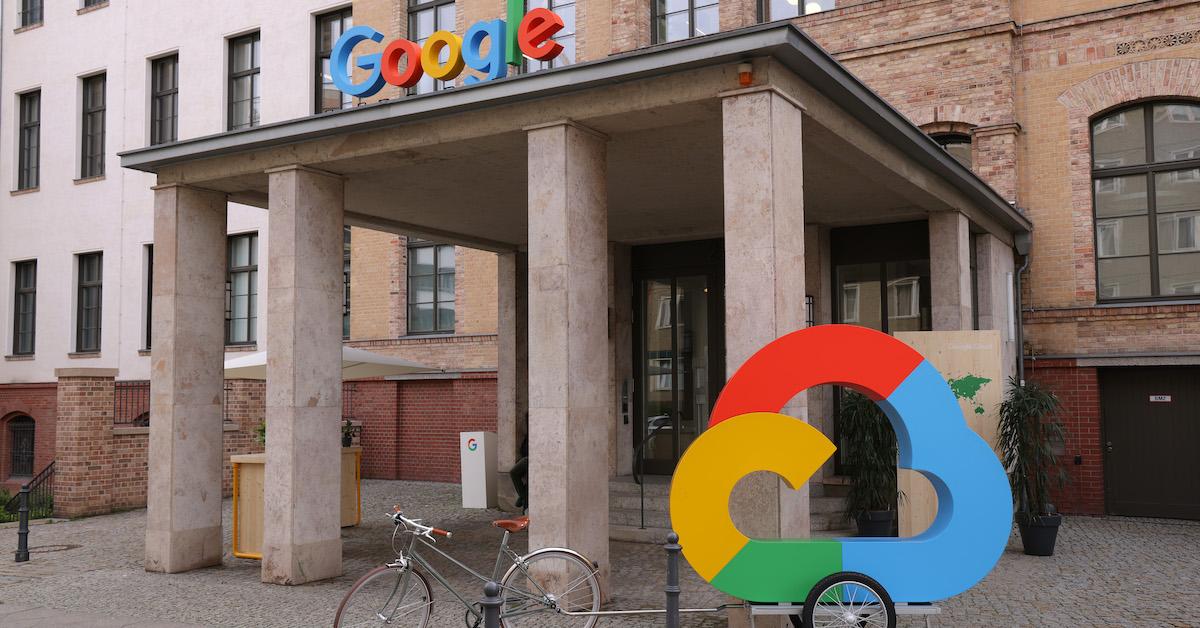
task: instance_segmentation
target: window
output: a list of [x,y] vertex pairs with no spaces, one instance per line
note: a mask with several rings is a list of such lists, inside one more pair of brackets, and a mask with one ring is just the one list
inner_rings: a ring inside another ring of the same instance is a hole
[[847,323],[855,323],[859,322],[859,307],[860,285],[856,283],[847,283],[842,286],[842,322]]
[[1094,226],[1098,300],[1121,300],[1155,298],[1193,298],[1200,293],[1200,153],[1200,106],[1184,103],[1148,103],[1103,116],[1092,122]]
[[683,40],[693,37],[713,34],[719,31],[719,0],[652,0],[655,44]]
[[256,32],[251,34],[229,40],[229,84],[228,125],[229,130],[248,128],[259,125],[260,95],[260,34]]
[[83,6],[85,8],[97,6],[107,4],[109,0],[84,0]]
[[228,245],[226,295],[226,343],[230,345],[251,344],[256,343],[257,295],[257,252],[258,236],[256,232],[229,236]]
[[889,317],[893,319],[906,318],[918,318],[920,314],[920,292],[919,277],[907,277],[899,279],[888,281],[888,307]]
[[152,88],[151,93],[151,145],[175,141],[177,137],[178,117],[178,55],[167,56],[151,61]]
[[29,477],[33,475],[34,463],[34,447],[35,423],[33,419],[27,416],[18,416],[8,422],[11,466],[11,476],[20,477]]
[[418,240],[410,242],[408,250],[408,333],[453,333],[455,320],[455,247],[451,245],[440,245]]
[[315,112],[319,113],[349,108],[352,104],[352,97],[343,93],[334,87],[330,65],[330,59],[334,43],[340,38],[343,32],[353,26],[351,8],[317,16],[316,55],[315,65],[316,77]]
[[[422,46],[433,33],[440,30],[452,31],[455,27],[456,7],[453,0],[409,0],[409,39]],[[426,74],[412,90],[415,95],[453,87],[452,82],[438,81]],[[448,61],[448,50],[443,48],[439,57],[439,62]]]
[[655,328],[661,330],[670,329],[672,325],[672,314],[673,304],[671,296],[659,296]]
[[36,261],[31,260],[15,263],[15,267],[13,345],[12,350],[13,355],[32,355],[35,351],[36,304],[36,286],[37,282]]
[[144,349],[149,351],[152,347],[153,290],[154,249],[152,243],[145,245],[145,257],[146,261],[144,297],[145,304],[144,309]]
[[[766,12],[765,21],[788,19],[830,10],[837,6],[839,0],[764,0],[764,8]],[[845,0],[842,0],[841,4],[845,4]]]
[[19,115],[18,182],[17,189],[22,190],[31,189],[39,187],[40,163],[40,90],[19,95]]
[[106,105],[106,74],[101,74],[83,79],[83,92],[81,166],[80,177],[84,179],[103,175],[105,171],[105,127]]
[[80,353],[99,352],[101,347],[103,256],[101,252],[78,255],[76,330],[76,352]]
[[933,139],[956,160],[969,170],[972,166],[972,144],[970,135],[959,133],[942,133],[931,136]]
[[20,27],[25,27],[43,23],[43,0],[21,0],[21,5],[19,21]]
[[351,229],[348,225],[344,227],[343,252],[343,273],[344,287],[342,324],[343,338],[350,338],[351,274]]
[[576,0],[526,0],[526,11],[536,8],[546,8],[561,16],[565,26],[553,36],[553,40],[563,46],[564,50],[560,55],[549,62],[526,59],[527,69],[532,71],[565,66],[575,62],[576,54]]

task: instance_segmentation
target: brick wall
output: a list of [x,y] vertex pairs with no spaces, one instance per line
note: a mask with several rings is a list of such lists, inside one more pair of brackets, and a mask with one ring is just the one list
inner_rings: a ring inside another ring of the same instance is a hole
[[54,459],[57,411],[57,394],[56,385],[52,383],[35,384],[0,384],[0,479],[0,487],[12,493],[16,492],[26,478],[11,477],[12,463],[11,457],[12,445],[8,422],[20,416],[27,416],[35,420],[34,447],[34,471],[35,475]]
[[492,372],[462,373],[458,378],[396,381],[365,381],[356,383],[354,417],[362,423],[363,475],[369,478],[458,482],[460,478],[459,433],[466,431],[496,431],[496,374]]
[[[1091,367],[1078,367],[1075,360],[1028,360],[1026,364],[1026,378],[1047,387],[1058,396],[1062,404],[1061,420],[1067,432],[1066,449],[1060,461],[1069,477],[1069,483],[1063,488],[1054,490],[1054,502],[1061,512],[1069,514],[1105,514],[1103,454],[1101,447],[1101,428],[1100,397],[1097,368]],[[1074,464],[1077,456],[1081,458],[1081,464]]]
[[55,514],[64,517],[76,517],[110,512],[112,507],[113,463],[111,452],[113,444],[113,380],[116,373],[115,369],[60,369],[58,373],[55,469]]

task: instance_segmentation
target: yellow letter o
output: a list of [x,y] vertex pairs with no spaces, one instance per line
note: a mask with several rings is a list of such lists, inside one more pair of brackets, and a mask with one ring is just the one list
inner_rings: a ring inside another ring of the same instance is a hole
[[[458,76],[464,68],[465,63],[462,53],[462,38],[448,31],[441,30],[432,34],[424,44],[421,55],[422,68],[426,74],[438,80],[452,80]],[[444,64],[440,62],[439,58],[442,48],[446,48],[448,52],[448,59]]]

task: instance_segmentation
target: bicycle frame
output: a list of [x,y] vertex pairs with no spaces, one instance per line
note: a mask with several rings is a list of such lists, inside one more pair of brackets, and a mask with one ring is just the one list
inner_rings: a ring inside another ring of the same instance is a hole
[[[488,578],[466,565],[421,536],[409,530],[404,530],[411,536],[407,548],[399,553],[398,560],[387,565],[391,568],[407,568],[415,564],[453,595],[469,614],[482,621],[482,614],[473,603],[460,594],[442,574],[417,551],[417,541],[483,583],[489,582]],[[500,583],[502,574],[501,570],[508,560],[509,570],[514,566],[527,574],[523,557],[509,548],[510,532],[505,530],[497,555],[491,581]],[[546,591],[542,590],[534,579],[529,580],[544,598],[538,599],[526,592],[501,585],[502,589],[526,598],[545,604]],[[406,572],[398,590],[406,591],[407,579],[410,572]],[[573,552],[556,548],[546,548],[561,551]],[[396,607],[403,601],[398,600]]]

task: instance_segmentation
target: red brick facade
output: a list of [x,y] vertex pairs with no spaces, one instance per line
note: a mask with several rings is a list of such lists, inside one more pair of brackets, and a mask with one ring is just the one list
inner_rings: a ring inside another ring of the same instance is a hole
[[57,398],[56,385],[52,383],[37,384],[0,384],[0,488],[14,494],[28,478],[12,476],[12,438],[9,421],[26,415],[35,421],[34,447],[34,475],[54,460],[55,452],[57,409]]
[[[106,513],[112,510],[113,468],[113,422],[114,396],[113,379],[115,371],[105,375],[102,369],[72,369],[80,374],[60,374],[57,388],[58,410],[55,462],[55,514],[64,518]],[[88,371],[94,371],[89,375],[83,375]]]
[[1074,359],[1066,360],[1027,360],[1026,365],[1026,379],[1044,385],[1058,396],[1062,404],[1061,420],[1067,432],[1066,446],[1060,460],[1069,478],[1068,485],[1055,491],[1055,504],[1061,512],[1072,514],[1105,514],[1105,506],[1103,452],[1101,446],[1101,427],[1100,395],[1097,369],[1093,367],[1079,367]]

